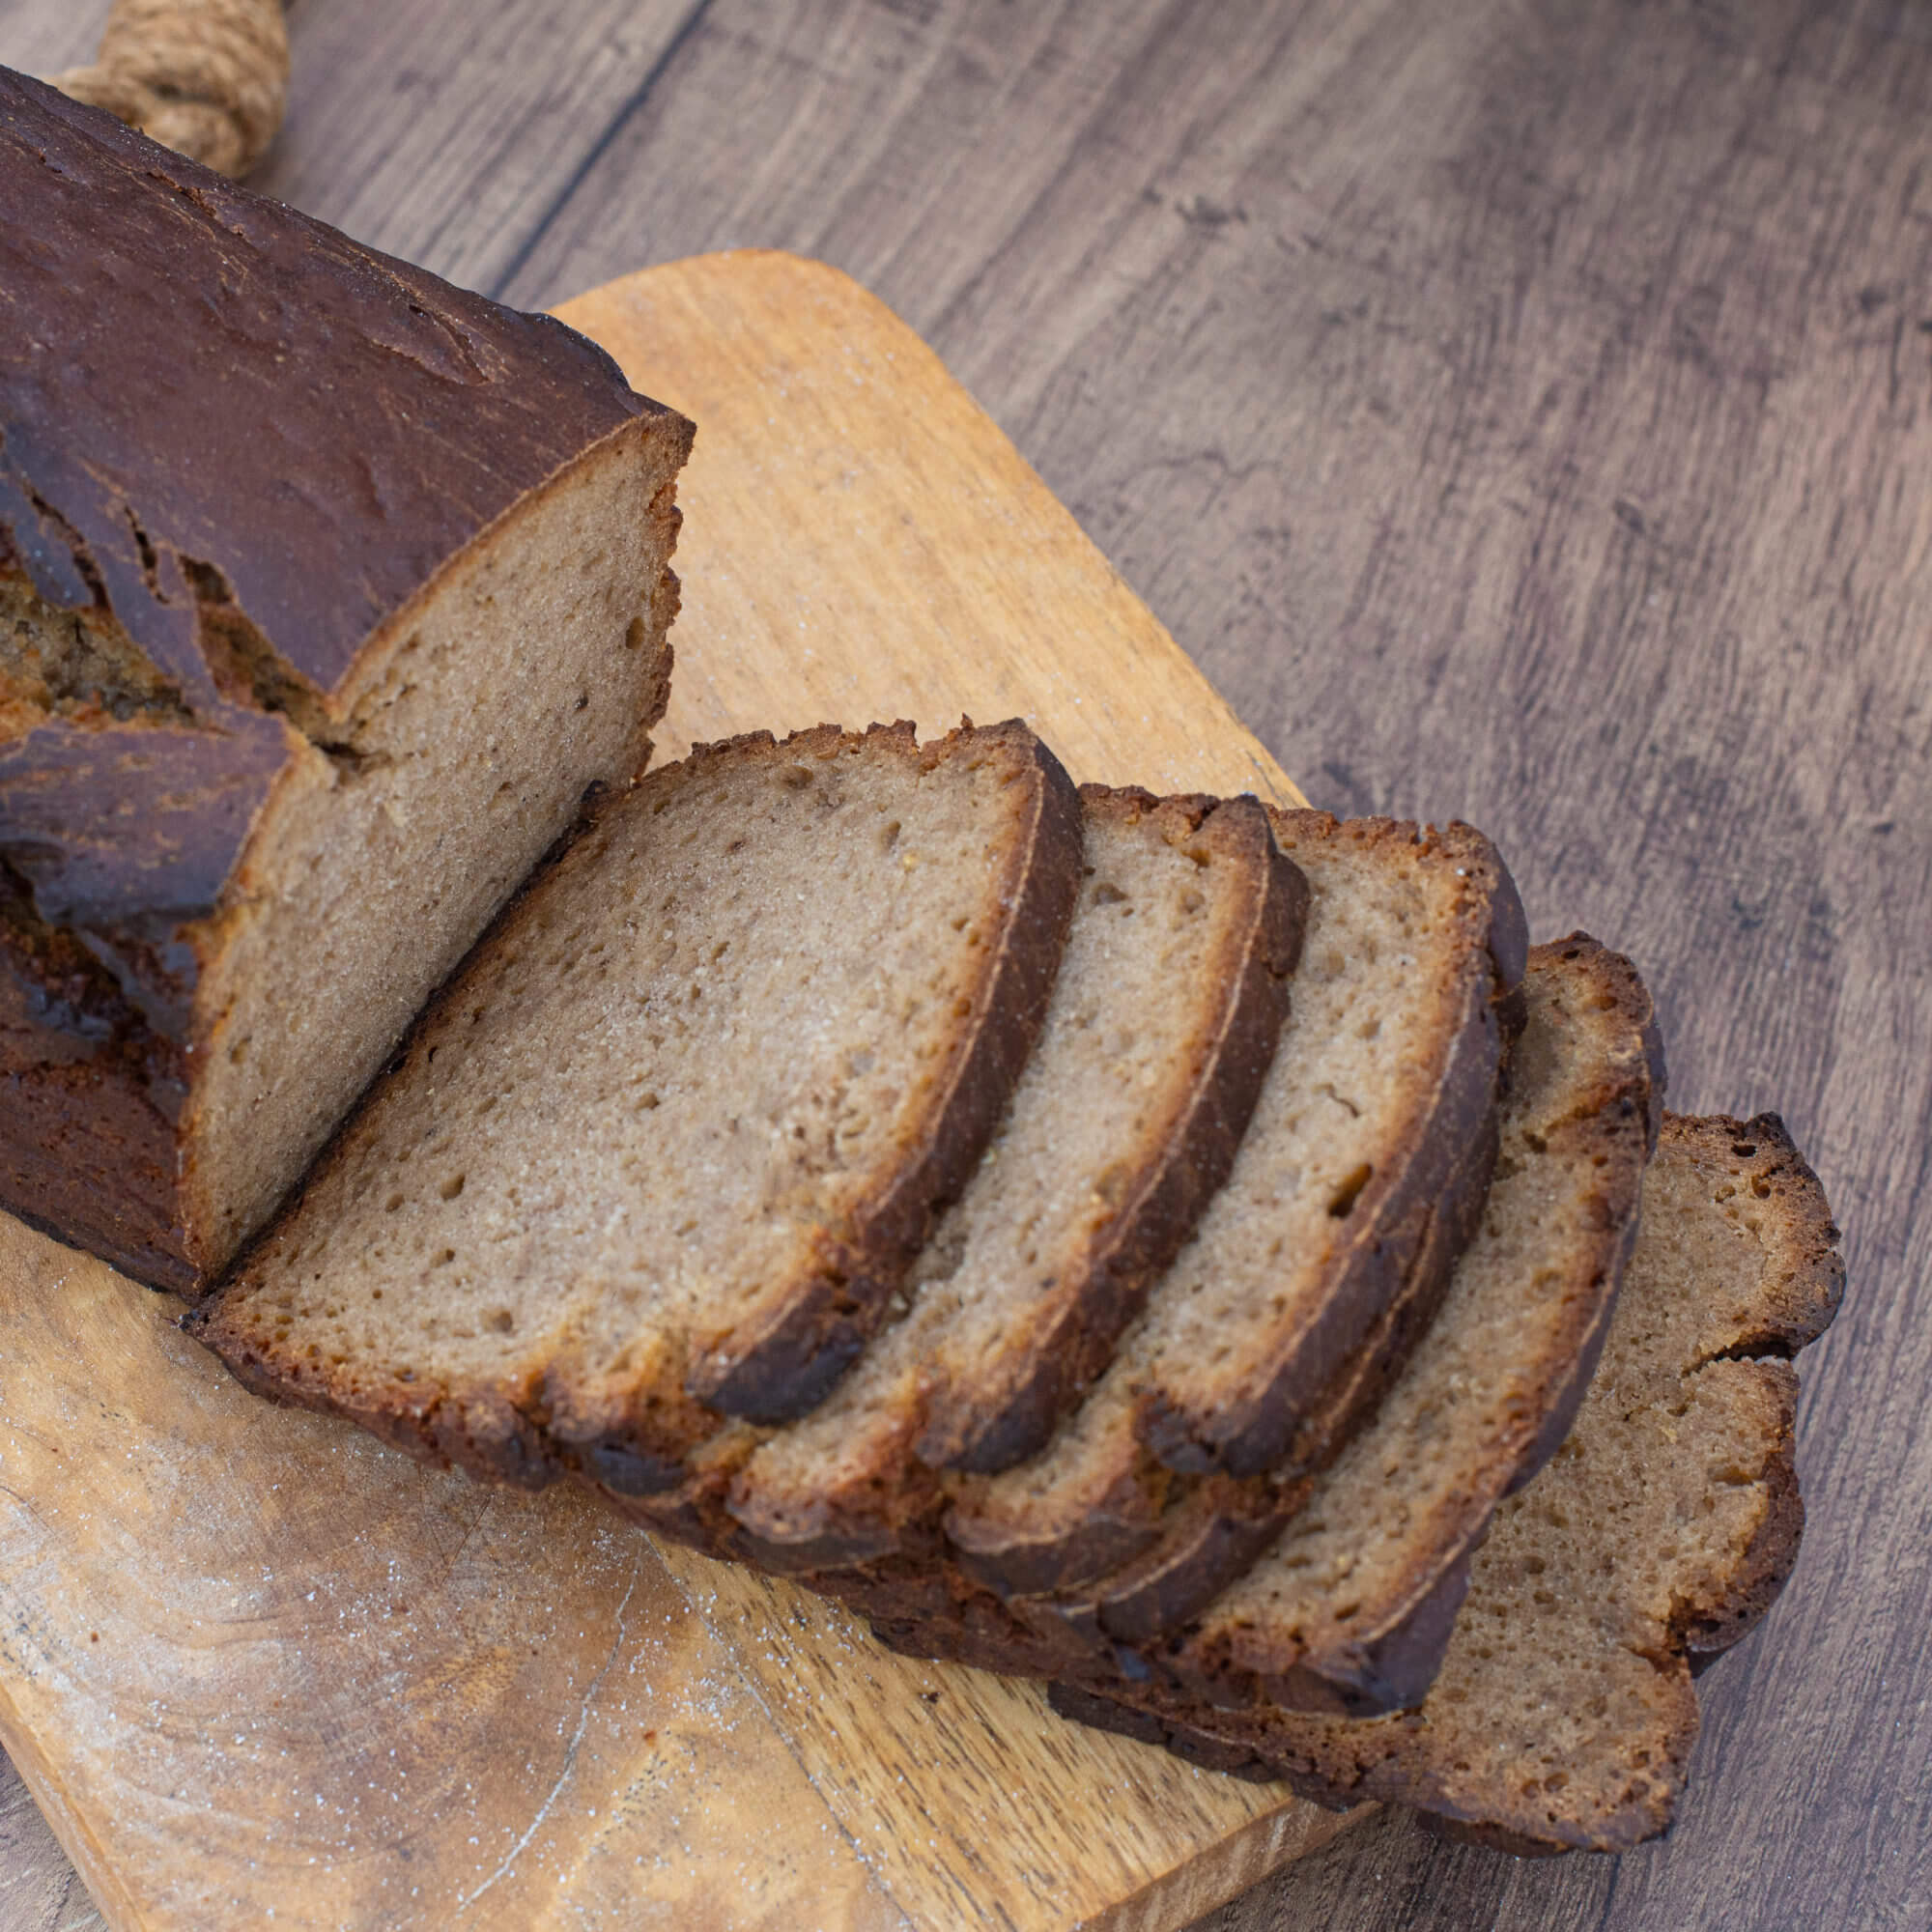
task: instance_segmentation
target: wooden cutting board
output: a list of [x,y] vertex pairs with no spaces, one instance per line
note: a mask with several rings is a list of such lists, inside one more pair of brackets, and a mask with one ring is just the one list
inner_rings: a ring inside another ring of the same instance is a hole
[[[1330,1814],[1054,1719],[1035,1687],[891,1656],[844,1613],[798,1590],[654,1544],[572,1493],[501,1494],[422,1469],[344,1425],[258,1404],[173,1327],[177,1306],[0,1216],[0,1736],[114,1927],[634,1928],[1179,1927],[1342,1828]],[[701,433],[682,488],[685,599],[667,750],[747,728],[912,716],[923,729],[1020,713],[1056,745],[1077,778],[1299,796],[934,355],[885,309],[837,271],[777,254],[738,253],[672,264],[608,285],[561,312],[612,350],[636,384],[694,415]]]

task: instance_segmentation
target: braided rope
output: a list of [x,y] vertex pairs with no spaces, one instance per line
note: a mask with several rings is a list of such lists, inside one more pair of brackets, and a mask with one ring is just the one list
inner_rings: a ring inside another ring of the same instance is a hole
[[51,76],[51,83],[77,100],[102,108],[163,144],[230,176],[242,176],[262,156],[282,121],[289,69],[288,40],[280,0],[115,0],[95,63]]

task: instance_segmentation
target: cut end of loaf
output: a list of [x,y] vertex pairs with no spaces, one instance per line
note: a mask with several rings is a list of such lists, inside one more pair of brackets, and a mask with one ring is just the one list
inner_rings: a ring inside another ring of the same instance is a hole
[[[581,810],[586,788],[626,786],[650,754],[648,731],[667,702],[677,584],[668,565],[678,526],[674,480],[689,426],[653,417],[632,423],[492,526],[369,640],[351,682],[332,695],[306,686],[232,601],[200,609],[206,651],[243,717],[268,729],[279,761],[213,911],[176,935],[178,1008],[165,1009],[91,926],[77,937],[37,913],[32,882],[9,873],[11,969],[43,985],[81,967],[114,1042],[80,1059],[56,1037],[17,1068],[20,1100],[0,1129],[4,1198],[154,1284],[192,1294],[219,1271],[298,1179],[441,978]],[[14,593],[0,683],[17,720],[63,724],[71,758],[167,759],[185,788],[203,748],[227,743],[105,616],[55,610],[18,579],[0,579]]]
[[183,1126],[192,1259],[205,1274],[217,1269],[284,1196],[385,1058],[431,991],[579,813],[587,789],[626,787],[649,758],[649,733],[668,700],[676,582],[668,564],[678,526],[674,477],[689,439],[647,419],[626,429],[519,506],[451,563],[366,647],[327,745],[306,742],[271,794],[239,868],[197,990],[196,1049],[206,1069]]

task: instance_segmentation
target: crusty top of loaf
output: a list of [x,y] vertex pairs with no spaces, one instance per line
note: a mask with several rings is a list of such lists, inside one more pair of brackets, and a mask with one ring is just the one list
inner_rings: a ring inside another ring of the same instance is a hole
[[[8,324],[0,333],[0,579],[119,635],[127,700],[84,729],[60,717],[0,732],[0,855],[29,879],[41,918],[102,928],[145,920],[158,942],[213,905],[297,724],[333,718],[364,639],[511,505],[582,451],[640,418],[675,419],[631,390],[607,354],[554,320],[515,312],[355,243],[318,221],[245,190],[42,84],[0,69],[0,271]],[[209,647],[211,629],[244,639],[241,664]]]
[[179,583],[166,580],[163,550],[219,566],[242,606],[300,674],[326,692],[338,685],[363,638],[466,540],[590,442],[658,406],[634,393],[608,354],[554,319],[516,312],[356,243],[319,221],[244,189],[39,82],[0,70],[0,279],[8,289],[10,327],[0,338],[0,418],[6,438],[0,516],[42,595],[60,605],[89,605],[104,590],[128,632],[195,701],[212,702],[205,667],[179,654]]

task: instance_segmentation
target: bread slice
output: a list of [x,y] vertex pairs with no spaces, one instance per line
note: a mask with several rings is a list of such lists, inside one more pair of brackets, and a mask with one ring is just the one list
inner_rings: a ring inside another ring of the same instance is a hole
[[1441,1830],[1517,1852],[1626,1849],[1665,1830],[1682,1792],[1698,1721],[1692,1673],[1761,1619],[1794,1564],[1804,1519],[1792,1450],[1797,1376],[1787,1360],[1831,1322],[1844,1278],[1825,1194],[1774,1114],[1750,1120],[1667,1118],[1645,1185],[1641,1227],[1601,1365],[1570,1436],[1545,1471],[1497,1511],[1439,1675],[1418,1711],[1361,1722],[1274,1711],[1183,1713],[1169,1700],[1127,1693],[1140,1709],[1087,1690],[1055,1690],[1056,1708],[1243,1776],[1289,1778],[1303,1795],[1340,1809],[1373,1798],[1419,1806]]
[[603,1472],[679,1464],[728,1409],[771,1418],[811,1406],[862,1345],[943,1206],[969,1179],[1025,1062],[1048,1000],[1080,876],[1079,799],[1058,764],[1024,726],[1010,723],[920,746],[909,724],[850,736],[830,725],[776,743],[768,733],[699,749],[609,806],[518,901],[449,985],[289,1211],[189,1325],[251,1387],[354,1418],[408,1449],[532,1485],[572,1464]]
[[693,426],[633,391],[607,354],[553,320],[503,309],[236,185],[26,77],[0,71],[0,1206],[156,1286],[196,1293],[269,1215],[390,1054],[427,998],[579,811],[588,785],[627,785],[645,762],[668,689],[676,480]]
[[[1198,1610],[1266,1544],[1372,1407],[1431,1318],[1480,1212],[1495,1151],[1493,1115],[1502,1056],[1498,1012],[1520,986],[1526,946],[1514,882],[1489,840],[1463,825],[1433,832],[1382,819],[1339,823],[1324,813],[1276,812],[1275,833],[1309,879],[1308,932],[1289,1023],[1231,1178],[1104,1375],[1041,1456],[958,1494],[946,1520],[961,1571],[1006,1599],[1049,1599],[1069,1624],[1130,1639],[1148,1639]],[[1175,1351],[1201,1347],[1204,1301],[1213,1312],[1212,1350],[1233,1365],[1236,1386],[1266,1380],[1270,1398],[1238,1439],[1283,1443],[1274,1463],[1253,1476],[1174,1472],[1147,1448],[1147,1392]]]
[[734,1469],[725,1502],[742,1532],[721,1546],[774,1570],[811,1571],[935,1542],[945,1469],[1004,1465],[1038,1446],[1112,1351],[1117,1338],[1228,1172],[1275,1049],[1301,940],[1306,886],[1271,837],[1266,811],[1251,797],[1222,802],[1085,787],[1086,879],[1044,1028],[1010,1110],[972,1180],[912,1272],[910,1310],[815,1412],[764,1439]]

